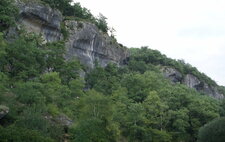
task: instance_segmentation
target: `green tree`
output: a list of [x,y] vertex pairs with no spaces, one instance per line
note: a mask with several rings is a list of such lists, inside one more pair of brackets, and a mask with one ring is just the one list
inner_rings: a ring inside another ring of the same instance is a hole
[[21,36],[13,42],[8,45],[6,49],[6,62],[3,67],[3,71],[11,77],[17,80],[27,80],[31,78],[33,78],[37,76],[44,71],[45,67],[45,54],[41,48],[39,46],[39,37],[36,36],[31,34],[27,34],[29,35],[23,35]]
[[37,131],[24,128],[12,126],[10,126],[6,128],[4,128],[0,126],[0,141],[3,142],[54,142],[54,140],[48,137],[46,137],[41,134]]
[[48,71],[60,71],[62,67],[65,63],[64,56],[63,58],[65,51],[64,43],[60,42],[55,42],[53,43],[47,43],[45,46],[45,51],[44,49],[46,56],[45,54],[46,58],[46,67]]
[[1,98],[3,93],[7,91],[8,84],[7,86],[9,79],[8,78],[4,73],[0,72],[0,95],[1,93],[0,97],[0,101],[1,103]]
[[89,119],[85,119],[87,120],[80,121],[78,125],[71,129],[70,133],[72,133],[72,141],[75,142],[83,141],[84,142],[109,142],[114,140],[110,140],[110,133],[107,129],[105,125],[106,125],[105,122],[99,119],[95,118],[91,118]]
[[24,109],[20,112],[21,114],[21,116],[17,118],[17,121],[15,122],[15,126],[22,128],[26,128],[26,129],[38,131],[41,134],[46,137],[50,137],[58,141],[62,140],[63,135],[64,131],[63,126],[52,121],[46,116],[45,115],[47,114],[45,109],[47,108],[44,106],[37,105],[35,106],[25,108],[27,107],[22,108]]
[[144,109],[141,103],[134,103],[130,105],[129,104],[127,111],[128,111],[126,115],[126,120],[125,124],[127,128],[127,134],[131,142],[132,141],[144,141],[144,140],[146,137],[146,132],[145,127],[143,125],[146,120],[145,116],[144,115]]
[[66,62],[61,66],[60,66],[58,71],[60,75],[63,85],[64,84],[68,85],[70,81],[74,80],[79,79],[81,73],[83,73],[82,67],[83,68],[79,61],[80,60],[74,59],[72,60],[70,60]]
[[196,140],[199,128],[208,122],[218,117],[219,117],[219,105],[217,101],[210,98],[206,96],[194,96],[196,97],[192,99],[194,100],[189,104],[188,108],[189,112],[189,121],[190,125],[189,130],[192,137],[192,139]]
[[55,72],[51,72],[49,73],[44,74],[40,77],[40,81],[43,85],[44,86],[42,92],[46,99],[46,103],[51,103],[55,104],[60,108],[66,105],[66,100],[69,100],[70,96],[70,91],[68,87],[62,84],[61,80],[59,76],[59,73]]
[[17,96],[17,100],[22,103],[27,105],[27,106],[38,105],[44,105],[46,102],[46,100],[41,91],[42,91],[43,87],[43,85],[39,83],[33,82],[18,82],[20,83],[16,83],[16,85],[14,91]]
[[118,134],[118,129],[116,124],[111,120],[113,120],[112,115],[113,117],[113,107],[110,99],[107,97],[93,90],[87,92],[87,96],[80,97],[79,105],[79,120],[78,124],[74,126],[71,130],[71,134],[73,137],[74,141],[101,142],[115,141],[115,139]]
[[167,85],[168,83],[163,77],[161,74],[151,71],[148,71],[143,74],[137,73],[132,73],[124,75],[122,81],[122,86],[127,88],[128,90],[128,94],[129,98],[130,98],[137,102],[143,102],[148,95],[149,92],[155,90],[159,90]]
[[106,33],[108,32],[108,25],[106,20],[108,19],[103,15],[100,13],[97,19],[96,24],[99,29],[103,32]]
[[208,123],[202,127],[200,129],[198,135],[198,142],[224,142],[225,140],[225,128],[224,130],[225,124],[225,118],[223,117],[221,118],[219,118],[212,121]]
[[7,45],[3,37],[3,33],[0,33],[0,62],[1,66],[0,67],[0,71],[2,71],[3,67],[2,65],[5,64],[5,60],[6,52]]
[[94,17],[89,10],[84,7],[81,6],[80,3],[76,2],[78,3],[74,3],[73,7],[74,11],[74,16],[78,18],[88,20],[92,22],[96,19]]
[[169,109],[167,105],[161,101],[161,100],[158,95],[156,91],[151,91],[148,96],[143,103],[144,106],[146,110],[146,116],[148,120],[148,122],[147,123],[153,128],[161,130],[165,130],[168,123],[170,119],[170,114],[169,116],[168,109]]
[[76,79],[69,82],[69,87],[71,91],[71,95],[74,97],[80,97],[84,95],[84,91],[83,90],[85,86],[84,81],[83,79],[79,78],[80,79]]
[[4,31],[6,29],[15,24],[15,17],[17,17],[18,13],[18,9],[14,4],[14,0],[1,0],[0,3],[0,32]]
[[98,66],[90,72],[87,76],[87,83],[89,87],[95,89],[95,90],[100,92],[104,94],[105,95],[111,95],[113,91],[120,87],[120,83],[119,82],[121,74],[119,74],[119,70],[117,66],[114,64],[108,64],[105,68],[99,67]]
[[64,14],[66,15],[70,14],[69,13],[68,14],[69,10],[73,9],[72,8],[71,4],[72,0],[40,0],[42,1],[48,4],[49,4],[50,7],[58,9]]

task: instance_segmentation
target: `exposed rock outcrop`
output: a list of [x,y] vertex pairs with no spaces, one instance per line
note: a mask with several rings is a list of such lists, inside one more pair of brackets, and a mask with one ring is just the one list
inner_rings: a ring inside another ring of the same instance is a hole
[[202,84],[198,78],[191,74],[187,74],[184,78],[183,83],[190,88],[196,88],[198,90],[203,87]]
[[99,31],[99,30],[94,24],[85,22],[70,21],[66,21],[65,24],[67,27],[69,31],[69,36],[68,40],[66,44],[67,50],[66,59],[70,59],[74,57],[78,57],[82,63],[86,65],[91,68],[93,68],[96,60],[99,64],[104,67],[105,66],[110,62],[118,64],[118,65],[122,63],[124,59],[126,59],[128,55],[128,50],[125,48],[120,46],[115,40],[115,39]]
[[164,67],[163,69],[162,67],[162,71],[164,76],[165,77],[171,80],[171,82],[176,83],[183,81],[182,80],[182,74],[180,72],[173,68],[168,67]]
[[[78,21],[74,20],[63,21],[66,27],[69,34],[65,44],[67,52],[66,51],[65,57],[68,61],[73,58],[77,58],[84,64],[90,68],[93,68],[96,61],[103,67],[110,63],[122,64],[129,55],[128,49],[123,47],[117,43],[115,39],[106,34],[102,33],[95,25],[91,23]],[[57,41],[63,39],[61,31],[61,24],[63,20],[62,14],[57,10],[55,10],[45,5],[32,2],[28,3],[25,3],[17,1],[17,4],[20,10],[20,16],[18,22],[21,26],[22,24],[28,32],[33,32],[37,34],[41,34],[46,41],[46,42],[50,42]],[[216,87],[209,86],[208,84],[199,80],[196,76],[189,74],[183,77],[180,72],[173,68],[166,67],[162,69],[162,71],[165,77],[170,79],[174,83],[182,83],[186,85],[191,88],[195,89],[217,99],[221,99],[225,97],[219,93]],[[14,34],[16,30],[12,30],[10,34]]]
[[69,127],[73,125],[73,120],[68,117],[68,116],[64,114],[61,114],[57,116],[48,115],[44,116],[45,119],[50,121],[54,123],[60,124],[60,125],[65,127]]
[[58,122],[62,125],[68,127],[72,126],[73,124],[73,120],[68,117],[68,116],[62,114],[60,115],[56,118],[57,122]]
[[48,42],[58,41],[58,40],[62,39],[61,28],[60,30],[60,25],[63,19],[62,14],[57,10],[51,8],[45,5],[39,4],[32,2],[29,3],[17,2],[17,4],[19,8],[20,11],[19,12],[20,17],[18,22],[23,25],[28,32],[33,32],[37,34],[42,34],[44,39]]
[[219,92],[216,87],[209,86],[207,83],[200,81],[197,77],[193,76],[195,75],[187,74],[184,79],[183,82],[186,85],[190,88],[193,88],[200,92],[202,92],[208,95],[209,96],[210,96],[217,99],[223,99],[224,97],[224,95],[220,93]]
[[9,113],[9,108],[5,106],[1,105],[0,106],[0,119],[1,119]]
[[[103,67],[107,65],[110,62],[120,65],[123,61],[128,55],[128,51],[126,48],[122,47],[117,43],[115,39],[107,35],[102,33],[94,24],[86,22],[80,22],[73,20],[69,21],[65,21],[65,24],[69,33],[68,41],[67,39],[66,44],[67,52],[64,58],[69,59],[76,57],[84,64],[90,68],[94,68],[95,61],[98,61],[99,65]],[[40,4],[31,2],[30,3],[16,2],[20,10],[20,17],[18,23],[24,26],[27,31],[42,35],[46,42],[50,42],[57,41],[63,39],[61,31],[60,25],[63,20],[63,16],[58,10],[54,10],[49,7],[45,5]],[[12,34],[15,30],[11,32]]]
[[224,97],[224,95],[220,93],[219,92],[215,86],[210,86],[206,83],[202,81],[201,81],[195,76],[191,74],[187,74],[183,77],[182,78],[182,74],[177,70],[173,68],[169,67],[163,67],[161,71],[162,71],[164,76],[170,80],[171,80],[172,83],[181,83],[187,86],[187,87],[195,89],[200,92],[203,93],[207,94],[207,95],[216,99],[223,99]]

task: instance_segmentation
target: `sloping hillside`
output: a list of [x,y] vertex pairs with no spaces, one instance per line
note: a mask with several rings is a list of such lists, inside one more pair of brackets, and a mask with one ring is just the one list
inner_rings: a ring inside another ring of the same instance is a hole
[[225,90],[223,86],[219,86],[211,79],[190,65],[182,61],[170,59],[158,51],[145,48],[127,48],[117,42],[113,35],[109,36],[107,22],[105,16],[95,17],[88,10],[77,3],[71,5],[69,0],[42,0],[38,1],[26,0],[21,1],[1,0],[0,5],[0,141],[25,142],[59,142],[64,141],[81,142],[195,142],[198,138],[198,130],[212,120],[225,115],[225,103],[224,99]]

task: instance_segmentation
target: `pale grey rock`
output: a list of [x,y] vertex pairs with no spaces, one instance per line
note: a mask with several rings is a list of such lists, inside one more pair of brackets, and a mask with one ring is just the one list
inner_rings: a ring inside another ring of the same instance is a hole
[[203,92],[212,97],[216,99],[223,99],[224,97],[224,95],[220,93],[219,92],[216,87],[212,87],[207,84],[204,84],[203,89],[202,87]]
[[73,125],[73,120],[68,117],[68,116],[64,114],[60,114],[57,116],[48,115],[44,116],[45,119],[50,121],[54,123],[60,124],[62,126],[69,127]]
[[[129,53],[127,48],[122,47],[121,45],[117,43],[115,39],[111,37],[107,34],[103,34],[94,24],[86,22],[79,22],[73,20],[64,22],[69,33],[68,39],[65,44],[67,51],[65,55],[66,61],[74,58],[78,58],[83,64],[90,68],[94,68],[95,62],[98,62],[100,66],[105,67],[109,62],[114,63],[119,65],[123,63],[124,59],[128,57]],[[41,34],[46,42],[52,42],[57,41],[63,39],[61,31],[60,25],[63,19],[62,14],[57,10],[52,9],[48,6],[32,2],[27,3],[19,2],[18,0],[17,4],[20,10],[20,16],[18,22],[18,24],[23,26],[28,32],[33,32],[37,34]]]
[[165,78],[168,78],[171,82],[176,83],[180,83],[182,80],[182,74],[180,72],[173,68],[169,67],[163,67],[162,70],[161,70]]
[[3,105],[0,105],[0,119],[1,119],[9,113],[9,108]]
[[25,29],[29,32],[33,32],[37,34],[41,34],[46,41],[47,42],[51,42],[60,40],[64,37],[62,37],[60,25],[63,19],[62,14],[57,10],[51,8],[45,5],[39,4],[40,3],[28,2],[30,3],[17,2],[17,4],[19,8],[19,15],[20,15],[18,23],[19,24],[23,25]]
[[186,74],[183,78],[181,73],[177,70],[173,68],[169,67],[162,67],[161,72],[163,73],[164,77],[168,79],[173,83],[181,83],[185,85],[190,88],[192,88],[211,97],[219,100],[224,98],[224,95],[220,93],[219,92],[216,86],[210,86],[206,83],[201,81],[195,76],[191,74]]
[[61,125],[69,127],[73,125],[73,120],[72,120],[67,116],[63,114],[60,115],[56,117],[56,121],[60,123]]
[[224,97],[224,95],[220,93],[219,92],[216,87],[210,86],[206,83],[205,82],[201,82],[197,77],[191,74],[187,74],[184,79],[183,83],[190,88],[193,88],[200,92],[202,92],[206,94],[211,97],[215,98],[216,99],[223,99]]
[[70,21],[65,21],[65,24],[69,32],[69,37],[66,43],[67,50],[66,59],[68,60],[77,57],[81,62],[82,63],[86,65],[90,68],[94,67],[96,61],[98,62],[100,66],[104,67],[109,63],[114,63],[119,65],[123,63],[123,62],[129,55],[128,49],[120,46],[113,38],[99,31],[99,30],[94,24],[86,22],[79,22],[72,20],[68,20]]
[[79,72],[79,77],[83,79],[84,79],[86,75],[85,71],[81,70]]
[[6,32],[6,40],[10,42],[13,42],[19,35],[19,33],[17,27],[9,27],[9,28]]
[[187,74],[184,79],[183,83],[190,88],[197,88],[198,86],[198,84],[199,86],[201,82],[200,81],[198,78],[191,74]]

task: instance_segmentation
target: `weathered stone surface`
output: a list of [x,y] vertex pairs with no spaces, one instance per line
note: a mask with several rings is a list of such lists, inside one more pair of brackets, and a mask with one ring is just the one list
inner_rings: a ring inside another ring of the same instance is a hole
[[68,116],[62,114],[57,117],[56,118],[56,119],[61,125],[69,127],[72,126],[73,122]]
[[111,62],[112,63],[120,64],[124,61],[123,60],[127,58],[129,54],[127,48],[122,47],[111,37],[106,34],[104,34],[98,30],[98,28],[93,24],[85,22],[70,21],[66,21],[65,23],[69,31],[69,37],[67,42],[66,43],[67,50],[66,59],[70,59],[76,57],[78,57],[82,63],[88,66],[88,67],[93,68],[96,60],[97,62],[98,60],[99,65],[103,67],[107,65],[107,64]]
[[63,18],[61,13],[57,10],[56,10],[44,5],[32,2],[28,3],[17,2],[20,12],[20,17],[18,22],[23,25],[28,32],[33,32],[37,34],[42,34],[44,39],[48,42],[51,42],[56,41],[62,39],[62,35],[60,29],[60,25],[62,21]]
[[210,85],[204,84],[203,89],[202,87],[203,92],[204,92],[208,95],[214,98],[219,99],[223,99],[224,97],[224,95],[220,93],[219,92],[217,89],[217,88],[209,86]]
[[44,116],[44,118],[54,123],[61,124],[59,125],[64,126],[69,127],[73,125],[73,120],[68,117],[68,116],[64,114],[61,114],[57,116],[48,115]]
[[200,92],[202,92],[216,99],[223,99],[224,97],[224,95],[218,92],[217,88],[215,87],[210,86],[206,83],[205,82],[201,82],[198,78],[191,74],[187,74],[184,79],[183,83],[189,87],[189,88],[193,88]]
[[188,74],[183,78],[181,73],[175,69],[170,67],[162,67],[162,69],[161,70],[165,78],[169,79],[172,83],[181,83],[185,85],[190,88],[196,89],[198,92],[205,93],[207,95],[216,99],[223,99],[224,97],[224,95],[220,93],[219,92],[215,86],[210,86],[206,83],[201,81],[195,76],[191,74]]
[[184,79],[183,83],[189,87],[190,88],[198,88],[198,84],[199,86],[201,82],[200,81],[198,78],[191,74],[187,74]]
[[1,105],[0,106],[0,119],[1,119],[9,113],[9,108],[5,106]]
[[173,68],[167,67],[163,67],[162,70],[164,77],[169,79],[172,81],[170,82],[177,83],[182,81],[182,74],[180,72]]
[[[75,57],[79,59],[82,63],[91,68],[93,68],[96,61],[98,61],[100,66],[104,67],[110,62],[120,65],[123,61],[128,55],[128,50],[125,48],[120,46],[116,41],[116,40],[106,34],[104,34],[93,24],[87,22],[67,21],[65,23],[69,32],[69,37],[66,43],[67,51],[65,58],[70,59]],[[42,34],[42,35],[46,42],[51,42],[60,40],[63,38],[61,32],[60,25],[63,19],[62,14],[57,10],[52,9],[48,6],[32,2],[29,3],[17,2],[17,4],[20,10],[20,17],[18,22],[21,26],[22,24],[28,32],[33,32],[37,34]],[[15,30],[11,32],[11,33],[15,33]]]
[[[96,60],[100,66],[105,67],[109,63],[115,63],[119,65],[123,63],[123,62],[129,55],[128,49],[123,47],[117,43],[115,39],[101,32],[94,24],[86,22],[80,22],[73,20],[64,21],[69,34],[68,40],[65,43],[67,51],[64,57],[68,60],[73,58],[77,58],[84,64],[90,68],[93,68]],[[28,32],[33,32],[37,34],[42,34],[43,38],[48,42],[57,41],[63,39],[62,35],[60,25],[63,19],[62,14],[57,10],[52,9],[48,6],[32,2],[28,3],[25,3],[17,1],[17,4],[20,10],[20,16],[18,22],[21,26],[22,24]],[[209,86],[209,85],[201,81],[196,77],[194,75],[188,74],[183,79],[181,73],[175,69],[167,67],[162,69],[164,76],[169,79],[174,83],[182,83],[186,85],[191,88],[195,89],[217,99],[221,99],[225,97],[219,93],[216,87]],[[13,35],[17,35],[15,27],[8,31],[8,36]],[[80,75],[83,76],[83,74]]]

